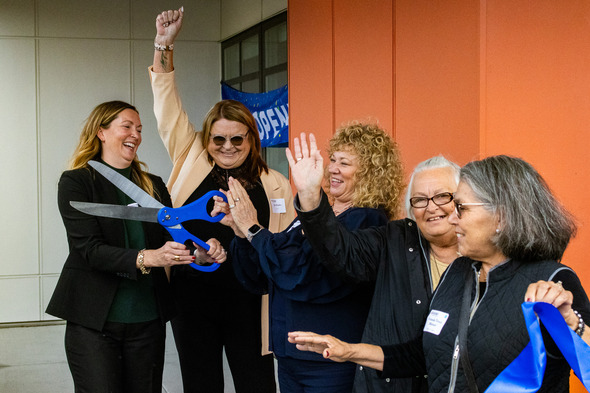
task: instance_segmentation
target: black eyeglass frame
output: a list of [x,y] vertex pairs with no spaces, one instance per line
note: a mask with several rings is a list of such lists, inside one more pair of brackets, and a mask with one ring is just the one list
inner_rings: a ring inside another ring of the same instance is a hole
[[[454,198],[453,193],[447,192],[443,192],[445,193],[441,193],[434,195],[435,196],[429,198],[425,197],[416,197],[410,198],[410,204],[413,208],[417,208],[421,209],[423,208],[427,208],[431,200],[436,206],[443,206],[453,201]],[[445,202],[439,203],[435,201],[435,198],[439,198],[443,196],[448,196],[449,200]],[[423,206],[415,206],[416,200],[418,200],[421,202],[426,201],[426,204]]]
[[454,200],[454,207],[455,213],[460,220],[462,218],[463,206],[485,206],[490,205],[489,203],[479,202],[470,202],[458,203]]
[[241,146],[246,138],[247,138],[247,134],[243,134],[245,135],[236,135],[229,137],[230,138],[220,135],[211,135],[210,137],[213,142],[216,146],[223,146],[229,140],[233,147],[234,146]]

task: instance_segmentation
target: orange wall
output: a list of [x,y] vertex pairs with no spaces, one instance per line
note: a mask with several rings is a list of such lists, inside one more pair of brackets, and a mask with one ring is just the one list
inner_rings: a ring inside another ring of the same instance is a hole
[[[290,0],[289,5],[289,70],[291,139],[302,131],[315,132],[322,148],[339,125],[348,120],[375,119],[395,137],[401,148],[408,173],[419,162],[433,155],[441,153],[462,164],[474,159],[496,154],[509,154],[519,156],[530,162],[540,171],[559,198],[578,219],[579,233],[566,252],[564,262],[575,269],[586,288],[590,289],[590,266],[585,260],[590,242],[590,230],[585,226],[590,220],[590,210],[585,208],[590,197],[590,130],[590,2],[586,0],[452,0]],[[585,391],[576,380],[572,392]]]

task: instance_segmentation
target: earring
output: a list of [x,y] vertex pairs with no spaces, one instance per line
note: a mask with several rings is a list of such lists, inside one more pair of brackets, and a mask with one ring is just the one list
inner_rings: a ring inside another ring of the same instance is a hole
[[500,229],[498,228],[494,231],[496,231],[496,233],[500,233]]

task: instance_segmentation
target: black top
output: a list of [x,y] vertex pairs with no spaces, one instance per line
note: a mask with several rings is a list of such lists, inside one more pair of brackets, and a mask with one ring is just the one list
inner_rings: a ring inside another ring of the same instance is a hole
[[[137,280],[140,273],[136,266],[136,261],[139,249],[126,247],[125,220],[88,215],[77,210],[70,205],[70,201],[119,204],[117,188],[103,176],[90,167],[63,172],[58,187],[58,205],[66,230],[69,249],[69,254],[46,312],[57,317],[97,330],[102,330],[121,280]],[[159,316],[163,322],[169,320],[173,313],[173,304],[167,278],[163,268],[152,268],[153,281]],[[165,228],[155,223],[142,223],[146,248],[155,249],[160,247],[171,238]],[[161,178],[150,175],[160,202],[167,206],[171,206],[170,196]]]
[[[172,268],[173,277],[179,274],[186,275],[194,280],[195,291],[213,291],[227,295],[244,290],[237,281],[233,269],[232,254],[228,252],[227,259],[215,272],[204,272],[198,271],[188,266],[177,266]],[[205,242],[212,238],[216,238],[226,250],[230,251],[230,244],[235,235],[231,228],[220,223],[213,223],[201,220],[191,220],[183,223],[184,228],[189,232]],[[264,227],[268,227],[270,215],[269,203],[261,182],[257,181],[247,192],[256,210],[259,223]],[[222,189],[227,190],[227,180],[219,176],[219,172],[225,172],[225,170],[215,167],[186,201],[185,205],[195,201],[209,191]],[[213,201],[211,200],[206,211],[211,211],[213,207]],[[227,178],[232,175],[232,170],[227,170]]]

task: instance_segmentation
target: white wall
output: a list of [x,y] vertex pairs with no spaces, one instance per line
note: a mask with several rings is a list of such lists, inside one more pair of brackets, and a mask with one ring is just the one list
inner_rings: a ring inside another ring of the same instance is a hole
[[186,110],[194,123],[200,126],[203,115],[220,97],[221,66],[219,41],[286,9],[286,0],[191,0],[178,3],[167,0],[0,0],[0,68],[2,75],[0,102],[0,158],[0,180],[3,186],[0,196],[4,224],[0,241],[0,322],[40,321],[53,318],[44,312],[67,254],[66,236],[56,204],[57,182],[75,147],[83,122],[95,105],[108,100],[119,99],[133,103],[139,110],[143,125],[143,142],[139,152],[140,159],[147,163],[151,171],[167,179],[172,166],[157,134],[152,109],[153,102],[147,72],[153,56],[154,21],[158,12],[183,5],[185,9],[184,26],[179,40],[175,45],[175,64],[179,86]]

